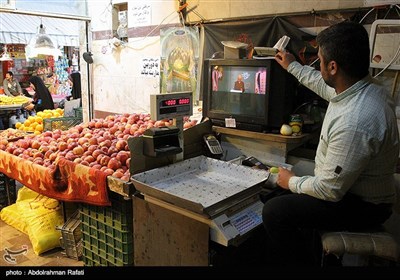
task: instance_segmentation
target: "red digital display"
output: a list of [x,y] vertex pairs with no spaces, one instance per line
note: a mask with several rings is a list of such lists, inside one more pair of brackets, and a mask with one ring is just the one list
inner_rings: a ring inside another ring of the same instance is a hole
[[176,99],[172,99],[168,100],[164,100],[163,102],[163,106],[173,106],[177,104],[176,101]]
[[162,100],[162,107],[167,107],[179,105],[185,105],[190,104],[190,98],[175,98],[177,99],[172,99]]
[[180,98],[182,99],[178,99],[178,101],[179,105],[190,104],[190,98]]

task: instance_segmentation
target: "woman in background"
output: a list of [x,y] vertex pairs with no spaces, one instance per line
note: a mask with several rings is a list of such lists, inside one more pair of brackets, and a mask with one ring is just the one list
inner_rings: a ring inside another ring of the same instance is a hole
[[72,90],[71,94],[73,99],[77,99],[81,98],[81,76],[79,72],[72,72],[69,77],[72,83]]
[[35,110],[36,112],[45,110],[46,109],[54,109],[54,103],[51,95],[48,89],[41,78],[36,76],[32,76],[29,80],[30,84],[30,86],[35,92],[34,97],[33,95],[33,100],[30,105],[25,106],[26,111],[27,110]]

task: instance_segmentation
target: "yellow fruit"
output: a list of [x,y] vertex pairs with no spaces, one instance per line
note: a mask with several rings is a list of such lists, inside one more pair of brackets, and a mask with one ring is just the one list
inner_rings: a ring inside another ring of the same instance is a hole
[[35,117],[35,122],[40,123],[42,123],[42,117],[38,116]]
[[292,128],[293,133],[297,133],[301,131],[301,127],[297,125],[293,125]]
[[284,124],[281,126],[280,133],[285,136],[288,136],[292,135],[293,132],[291,126],[287,125],[288,124]]
[[34,135],[40,135],[41,133],[41,131],[35,130],[34,133]]
[[34,123],[31,123],[29,127],[30,127],[34,130],[38,124],[37,122],[32,122]]
[[269,172],[274,174],[279,173],[279,168],[277,167],[270,167]]
[[42,132],[43,130],[43,125],[42,124],[38,124],[35,128],[36,131]]
[[21,122],[17,122],[15,125],[16,129],[19,129],[21,127],[22,123]]

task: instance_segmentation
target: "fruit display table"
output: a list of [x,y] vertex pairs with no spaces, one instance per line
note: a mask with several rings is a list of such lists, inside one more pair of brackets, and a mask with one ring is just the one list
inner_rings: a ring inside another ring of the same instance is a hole
[[18,109],[22,108],[21,107],[21,104],[12,104],[8,105],[0,105],[0,111],[12,111]]

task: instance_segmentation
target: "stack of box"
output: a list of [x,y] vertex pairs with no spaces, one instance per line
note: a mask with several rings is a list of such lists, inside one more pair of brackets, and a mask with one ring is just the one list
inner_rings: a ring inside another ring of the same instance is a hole
[[110,193],[110,199],[112,206],[106,207],[97,206],[86,204],[82,204],[81,209],[81,216],[83,244],[83,260],[86,266],[129,266],[133,265],[133,213],[132,200],[126,200],[121,196],[114,193]]

